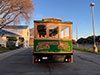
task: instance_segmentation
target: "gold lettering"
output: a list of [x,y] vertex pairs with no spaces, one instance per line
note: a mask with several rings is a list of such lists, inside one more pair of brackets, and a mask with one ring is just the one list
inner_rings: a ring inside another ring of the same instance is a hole
[[50,49],[50,45],[58,45],[58,42],[39,42],[36,48],[36,50],[39,50]]

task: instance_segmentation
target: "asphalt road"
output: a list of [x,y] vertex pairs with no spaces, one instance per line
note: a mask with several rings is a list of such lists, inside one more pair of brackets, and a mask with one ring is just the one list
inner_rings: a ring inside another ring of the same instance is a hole
[[28,49],[24,49],[17,51],[19,52],[14,52],[14,54],[12,54],[4,58],[2,58],[4,56],[2,55],[0,55],[0,56],[2,59],[0,60],[0,75],[100,75],[100,55],[95,54],[86,52],[75,51],[74,54],[74,63],[60,63],[44,64],[32,64],[32,55],[31,53],[32,49],[30,48],[26,48]]

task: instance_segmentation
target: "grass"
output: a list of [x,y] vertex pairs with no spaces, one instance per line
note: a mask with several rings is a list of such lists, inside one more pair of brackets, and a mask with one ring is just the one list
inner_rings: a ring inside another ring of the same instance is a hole
[[[95,50],[88,48],[81,48],[75,47],[72,49],[83,51],[94,53],[97,53],[93,51]],[[100,49],[99,52],[96,54],[100,54]]]
[[8,48],[4,47],[0,47],[0,53],[2,53],[7,52],[13,50],[18,48],[16,47],[12,47]]
[[0,47],[0,53],[1,53],[9,51],[9,49],[4,47]]

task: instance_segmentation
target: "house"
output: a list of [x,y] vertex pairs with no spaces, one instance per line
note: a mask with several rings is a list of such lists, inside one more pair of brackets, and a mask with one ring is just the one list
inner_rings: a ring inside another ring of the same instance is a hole
[[12,36],[19,37],[21,36],[12,32],[8,32],[10,31],[0,29],[0,45],[4,47],[6,47],[6,44],[8,40],[7,39],[8,36]]
[[30,31],[30,38],[29,42],[30,46],[33,46],[34,44],[34,28],[31,28]]
[[20,36],[20,37],[18,38],[23,40],[23,43],[24,47],[28,47],[29,45],[30,34],[29,27],[27,26],[22,26],[12,25],[8,25],[10,26],[6,26],[2,29],[4,30],[8,30],[7,31],[11,32]]

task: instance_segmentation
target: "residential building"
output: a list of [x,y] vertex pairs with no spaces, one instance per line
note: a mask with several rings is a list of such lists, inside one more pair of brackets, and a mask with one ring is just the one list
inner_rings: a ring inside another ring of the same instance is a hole
[[30,41],[29,39],[30,46],[34,46],[34,28],[31,28],[30,31]]
[[7,41],[7,37],[12,36],[19,37],[21,36],[12,32],[8,32],[10,31],[0,29],[0,45],[4,47],[6,47],[6,44],[8,40]]
[[[2,29],[9,31],[10,32],[12,32],[16,34],[20,35],[20,38],[23,38],[24,42],[23,45],[24,43],[24,47],[28,47],[29,45],[30,34],[29,27],[27,26],[22,26],[12,25],[8,25],[10,26],[6,26]],[[18,38],[19,38],[19,37],[18,36]]]

